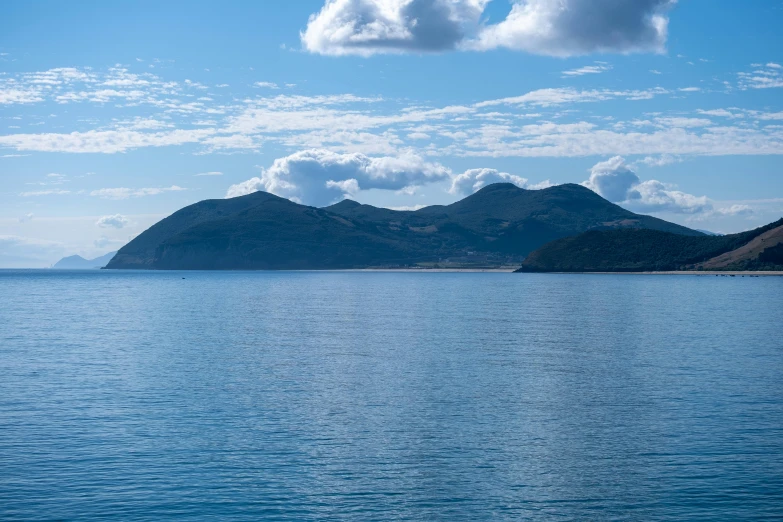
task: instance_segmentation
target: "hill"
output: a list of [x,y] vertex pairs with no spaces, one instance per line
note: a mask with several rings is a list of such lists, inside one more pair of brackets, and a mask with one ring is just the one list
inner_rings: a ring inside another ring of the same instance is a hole
[[605,272],[640,271],[711,270],[778,270],[783,268],[783,218],[774,223],[746,232],[721,236],[688,236],[653,230],[640,230],[589,231],[579,235],[550,242],[529,255],[518,272]]
[[206,200],[188,206],[163,219],[139,235],[118,251],[116,257],[106,268],[151,268],[154,263],[156,250],[164,241],[192,227],[205,222],[217,220],[234,215],[274,197],[264,192],[257,192],[241,197],[228,199]]
[[53,269],[100,269],[107,265],[117,252],[111,252],[102,256],[89,260],[77,255],[70,256],[63,258],[52,266]]
[[716,270],[778,270],[783,264],[783,223],[781,225],[758,234],[747,243],[735,249],[712,258],[700,263],[696,264],[695,269]]
[[525,190],[510,184],[493,184],[451,205],[426,207],[416,211],[395,211],[346,200],[325,208],[307,207],[267,193],[259,192],[231,199],[202,201],[174,213],[138,236],[119,251],[106,268],[189,269],[309,269],[426,266],[499,266],[520,263],[531,251],[552,240],[595,229],[602,230],[633,228],[651,229],[692,236],[703,236],[698,232],[652,217],[635,214],[609,202],[581,185],[562,185],[540,190]]

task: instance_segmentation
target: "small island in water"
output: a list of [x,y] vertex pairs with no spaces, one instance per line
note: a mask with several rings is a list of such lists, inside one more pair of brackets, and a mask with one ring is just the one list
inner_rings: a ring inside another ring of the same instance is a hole
[[107,265],[117,252],[113,251],[93,259],[86,259],[79,255],[74,255],[62,258],[50,268],[55,269],[101,269]]

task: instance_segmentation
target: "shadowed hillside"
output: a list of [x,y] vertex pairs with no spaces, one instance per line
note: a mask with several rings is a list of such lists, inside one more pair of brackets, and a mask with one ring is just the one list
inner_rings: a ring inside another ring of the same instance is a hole
[[749,242],[737,248],[696,265],[696,269],[719,270],[775,270],[783,266],[783,224],[780,226],[766,230],[752,238]]
[[164,241],[192,227],[204,222],[221,219],[238,213],[275,197],[265,192],[257,192],[245,196],[228,199],[206,200],[188,206],[163,219],[135,238],[117,252],[115,256],[106,268],[151,268],[154,263],[156,250]]
[[560,239],[547,244],[530,254],[518,271],[523,272],[611,272],[634,271],[713,270],[783,270],[783,219],[776,222],[751,231],[721,236],[688,236],[653,230],[633,230],[589,231],[576,236]]
[[150,228],[120,250],[107,268],[196,269],[313,269],[420,266],[506,266],[520,263],[531,251],[549,241],[591,230],[609,230],[621,228],[645,228],[692,236],[703,236],[698,232],[653,217],[637,215],[607,201],[588,189],[578,185],[562,185],[540,190],[525,190],[510,184],[493,184],[449,206],[433,206],[414,211],[392,211],[346,200],[322,209],[297,204],[270,194],[260,192],[232,199],[203,201],[182,209]]

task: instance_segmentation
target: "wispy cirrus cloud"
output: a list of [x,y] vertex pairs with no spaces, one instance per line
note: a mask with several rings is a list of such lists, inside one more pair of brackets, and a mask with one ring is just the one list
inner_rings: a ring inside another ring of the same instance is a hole
[[658,156],[647,156],[636,161],[635,164],[641,164],[653,167],[662,167],[673,164],[682,162],[682,157],[676,156],[669,154],[662,154]]
[[606,101],[614,99],[637,100],[648,100],[660,95],[669,94],[669,90],[659,87],[642,90],[611,90],[607,89],[593,90],[580,90],[572,88],[551,88],[534,90],[522,95],[485,101],[475,104],[476,107],[483,107],[501,105],[524,105],[546,107],[568,104]]
[[742,72],[738,73],[739,81],[739,87],[742,89],[756,89],[779,88],[783,87],[783,66],[772,62],[765,65],[757,64],[753,64],[757,67],[751,72]]
[[567,70],[562,72],[562,77],[569,77],[599,74],[606,72],[612,69],[612,66],[604,62],[600,62],[595,65],[591,65],[585,66],[579,68]]
[[[56,102],[58,96],[94,93],[79,103],[90,103],[101,89],[139,91],[145,94],[118,98],[122,106],[99,105],[109,118],[96,117],[88,122],[92,129],[63,132],[20,132],[0,136],[0,147],[20,152],[107,154],[122,153],[146,147],[187,147],[192,154],[260,152],[269,145],[293,151],[316,148],[342,153],[394,156],[414,146],[424,156],[515,157],[569,157],[595,155],[654,156],[663,155],[781,154],[781,129],[772,124],[782,117],[780,112],[731,108],[647,115],[627,120],[587,117],[579,105],[590,104],[590,111],[597,112],[603,102],[634,103],[675,96],[689,88],[655,87],[634,90],[558,88],[535,89],[518,95],[444,106],[421,106],[413,102],[350,94],[322,95],[255,95],[240,99],[228,92],[223,98],[217,90],[204,97],[204,85],[196,81],[172,82],[148,73],[133,73],[119,66],[106,71],[63,69],[7,77],[27,89],[41,88],[48,103]],[[110,116],[129,105],[137,112],[132,118]],[[751,127],[740,120],[759,122]]]
[[717,109],[705,110],[697,109],[696,112],[701,115],[717,117],[723,117],[732,119],[739,118],[743,118],[744,114],[737,112],[724,109]]
[[704,118],[682,117],[657,117],[654,121],[659,127],[668,128],[694,128],[707,127],[713,124],[712,120]]
[[727,207],[713,209],[715,213],[726,216],[735,216],[739,215],[748,216],[753,214],[754,212],[753,208],[749,205],[745,204],[734,204]]
[[94,190],[89,193],[90,196],[98,197],[108,199],[126,199],[131,198],[157,195],[168,192],[173,192],[184,191],[188,189],[173,185],[169,187],[135,188],[135,189],[122,187],[116,188],[105,188]]
[[31,191],[22,192],[19,196],[26,197],[46,196],[51,195],[65,195],[72,194],[72,191],[68,190],[52,189],[47,190]]
[[60,133],[18,134],[0,136],[0,146],[11,147],[21,151],[61,152],[78,153],[118,153],[141,147],[158,147],[197,143],[214,134],[214,129],[179,129],[171,131],[150,133],[131,130],[118,130],[75,132],[66,134]]

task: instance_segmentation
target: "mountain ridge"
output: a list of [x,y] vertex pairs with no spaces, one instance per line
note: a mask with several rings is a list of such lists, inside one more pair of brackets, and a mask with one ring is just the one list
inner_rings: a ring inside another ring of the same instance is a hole
[[152,226],[120,250],[106,268],[189,269],[310,269],[461,265],[504,266],[520,263],[528,253],[549,241],[593,229],[649,228],[700,237],[699,232],[649,216],[638,215],[609,202],[585,187],[569,184],[538,190],[526,190],[509,183],[491,184],[451,205],[437,205],[414,210],[392,210],[345,200],[323,208],[305,206],[271,194],[260,192],[224,200],[206,200],[183,208]]

